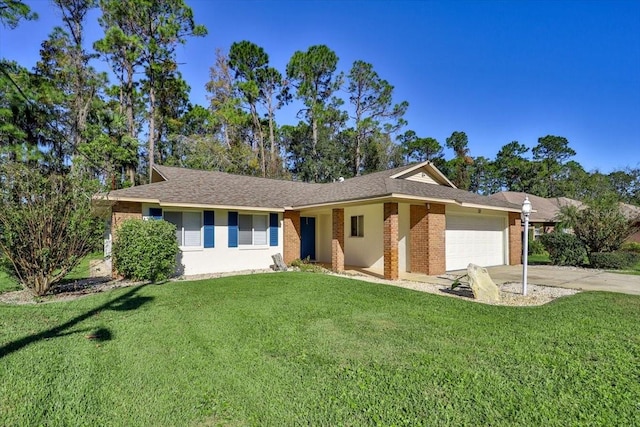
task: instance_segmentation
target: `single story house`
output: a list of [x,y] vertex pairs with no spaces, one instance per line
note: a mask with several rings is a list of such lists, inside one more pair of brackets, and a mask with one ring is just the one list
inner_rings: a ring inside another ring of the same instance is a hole
[[[584,206],[583,202],[565,197],[545,198],[521,192],[504,191],[490,195],[489,198],[493,199],[521,205],[525,198],[528,197],[532,205],[532,211],[529,222],[530,228],[533,232],[534,239],[538,239],[543,234],[549,233],[553,231],[560,221],[560,211],[562,207],[570,206],[574,206],[580,209]],[[624,203],[620,203],[620,211],[627,219],[633,223],[636,228],[640,228],[640,207]],[[640,242],[640,230],[628,237],[626,241],[636,242]]]
[[94,196],[94,204],[109,204],[111,211],[111,231],[127,218],[163,219],[176,225],[183,273],[188,275],[267,268],[272,264],[272,255],[281,253],[286,263],[305,258],[330,265],[334,271],[344,271],[345,265],[371,269],[392,280],[407,272],[435,275],[466,268],[469,263],[487,266],[521,263],[521,235],[520,206],[457,189],[430,161],[325,184],[307,183],[154,165],[151,183]]
[[560,209],[565,206],[572,206],[581,207],[582,203],[576,200],[563,197],[555,198],[546,198],[522,192],[505,191],[490,195],[489,198],[493,199],[521,205],[526,197],[528,197],[532,207],[532,211],[529,220],[529,226],[533,233],[533,238],[538,239],[542,234],[546,234],[552,232],[558,224],[559,220]]

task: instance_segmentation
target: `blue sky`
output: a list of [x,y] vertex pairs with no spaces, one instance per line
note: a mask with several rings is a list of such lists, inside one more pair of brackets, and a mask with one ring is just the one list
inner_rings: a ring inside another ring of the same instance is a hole
[[[292,53],[316,44],[327,44],[340,58],[339,69],[347,72],[355,59],[370,62],[379,75],[395,86],[395,99],[409,101],[408,127],[424,137],[434,137],[443,144],[452,131],[465,131],[469,138],[470,155],[493,158],[502,145],[516,140],[532,148],[540,137],[550,134],[566,137],[577,154],[575,158],[588,171],[597,169],[605,173],[628,166],[640,168],[640,0],[574,1],[274,1],[242,0],[229,1],[185,0],[193,8],[196,22],[207,25],[209,36],[199,39],[192,39],[177,51],[183,76],[190,85],[192,102],[207,105],[204,85],[209,77],[209,67],[214,63],[216,47],[227,50],[234,41],[249,40],[263,47],[270,56],[271,64],[283,72]],[[25,22],[13,32],[0,27],[0,55],[32,68],[37,60],[40,44],[59,21],[57,13],[48,0],[25,1],[41,16],[38,22]],[[92,41],[101,36],[95,13],[87,24],[87,40]],[[280,123],[294,123],[297,106],[293,104],[279,115]]]

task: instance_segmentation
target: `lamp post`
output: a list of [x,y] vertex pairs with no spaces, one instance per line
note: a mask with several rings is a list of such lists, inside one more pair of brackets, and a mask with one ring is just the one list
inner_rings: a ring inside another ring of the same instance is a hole
[[524,218],[524,231],[523,254],[523,289],[522,294],[525,295],[527,294],[527,276],[528,254],[528,248],[529,216],[532,210],[532,206],[527,196],[525,196],[521,211]]

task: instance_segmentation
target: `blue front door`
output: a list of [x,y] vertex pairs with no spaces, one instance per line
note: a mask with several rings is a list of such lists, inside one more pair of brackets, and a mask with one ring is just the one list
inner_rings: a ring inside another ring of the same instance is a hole
[[301,225],[301,251],[300,258],[304,260],[308,257],[311,261],[316,259],[315,248],[315,217],[300,217]]

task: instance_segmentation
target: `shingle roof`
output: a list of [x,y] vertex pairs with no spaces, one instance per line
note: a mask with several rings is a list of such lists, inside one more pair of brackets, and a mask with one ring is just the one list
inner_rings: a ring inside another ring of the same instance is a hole
[[112,191],[105,196],[113,200],[145,200],[163,203],[193,205],[230,206],[253,208],[280,209],[288,207],[300,207],[349,202],[391,196],[448,201],[454,201],[459,204],[469,204],[514,211],[518,211],[520,207],[507,201],[493,199],[448,186],[423,183],[390,177],[417,165],[410,165],[402,167],[352,178],[339,182],[318,184],[236,175],[221,172],[196,170],[163,166],[153,166],[166,181]]
[[[549,198],[545,198],[521,192],[511,192],[507,191],[493,194],[488,197],[492,199],[507,201],[520,206],[527,195],[532,205],[533,211],[530,218],[531,222],[557,222],[559,213],[561,208],[567,206],[574,206],[581,209],[585,204],[577,200],[565,197]],[[624,203],[619,203],[621,213],[629,220],[633,220],[640,221],[640,207]]]
[[508,191],[494,194],[488,197],[499,200],[505,200],[515,204],[521,205],[524,200],[525,196],[529,198],[533,211],[530,217],[531,222],[558,222],[559,213],[561,208],[567,206],[574,206],[580,208],[585,205],[582,202],[565,197],[550,198],[546,198],[522,192],[512,192]]

